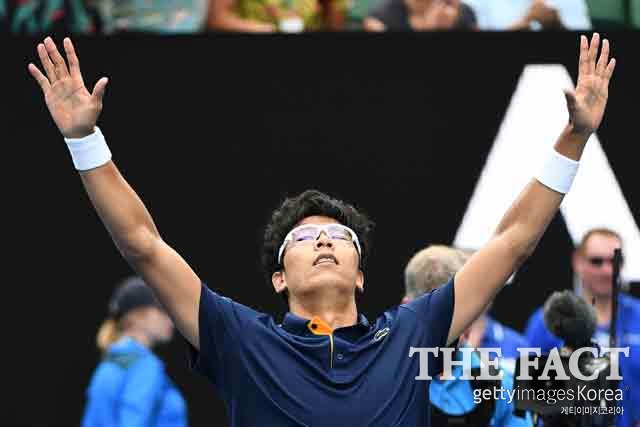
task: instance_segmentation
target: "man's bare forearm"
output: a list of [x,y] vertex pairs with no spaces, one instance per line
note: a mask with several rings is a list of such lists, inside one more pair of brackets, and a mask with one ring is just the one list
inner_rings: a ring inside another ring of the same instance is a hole
[[42,89],[48,109],[67,143],[76,169],[81,171],[80,175],[86,190],[96,210],[120,251],[128,262],[153,290],[172,318],[180,331],[194,346],[199,347],[198,316],[201,281],[185,260],[161,238],[144,204],[122,176],[111,159],[111,153],[101,135],[97,134],[87,140],[83,139],[98,131],[95,126],[102,107],[103,99],[108,78],[100,78],[91,94],[84,85],[77,56],[71,40],[66,38],[64,44],[67,62],[63,58],[51,38],[47,38],[37,48],[46,77],[34,64],[29,64],[29,70]]
[[[498,235],[505,234],[515,250],[514,254],[522,260],[530,255],[558,210],[564,195],[549,188],[534,179],[522,192],[506,213],[499,224],[495,234]],[[558,153],[577,162],[581,156],[588,138],[573,132],[571,125],[567,125],[554,147]]]
[[610,48],[608,40],[604,40],[599,58],[600,35],[594,32],[590,43],[586,36],[580,36],[579,71],[575,92],[565,91],[569,121],[553,149],[561,156],[552,155],[542,172],[526,186],[503,217],[493,237],[468,260],[455,277],[456,297],[453,320],[449,336],[450,341],[456,338],[484,309],[508,278],[533,251],[559,208],[564,196],[569,189],[577,170],[576,161],[580,159],[589,136],[596,131],[603,118],[608,97],[608,88],[616,63],[614,58],[609,58]]
[[121,253],[127,260],[132,262],[143,257],[149,250],[154,241],[160,237],[157,229],[149,213],[141,200],[131,187],[125,180],[113,162],[109,161],[106,165],[88,171],[80,172],[83,184],[94,207]]
[[[500,222],[492,239],[467,262],[456,277],[456,312],[448,340],[453,341],[484,309],[502,288],[509,277],[532,253],[558,210],[564,195],[542,184],[536,179],[532,179],[509,208]],[[586,138],[573,134],[569,125],[562,133],[555,146],[556,151],[566,157],[576,160],[580,158]]]

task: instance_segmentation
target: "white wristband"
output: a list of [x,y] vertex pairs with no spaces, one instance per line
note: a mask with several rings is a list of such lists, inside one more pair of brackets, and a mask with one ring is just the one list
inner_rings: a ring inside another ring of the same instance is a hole
[[553,190],[560,193],[565,194],[569,191],[576,174],[578,170],[579,162],[566,157],[558,153],[555,149],[551,149],[551,152],[545,160],[535,177],[539,182]]
[[82,138],[65,138],[65,141],[71,154],[75,168],[80,171],[86,171],[106,164],[111,158],[111,153],[108,147],[105,139],[99,128],[95,125],[94,133]]

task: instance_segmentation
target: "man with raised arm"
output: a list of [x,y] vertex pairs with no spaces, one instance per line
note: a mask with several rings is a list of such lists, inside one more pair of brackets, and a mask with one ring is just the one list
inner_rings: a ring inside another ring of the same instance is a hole
[[429,353],[427,368],[409,349],[443,347],[454,341],[487,306],[515,269],[531,254],[570,187],[586,142],[602,121],[615,60],[609,60],[609,43],[605,39],[598,59],[599,35],[594,33],[590,43],[585,36],[580,37],[579,77],[575,93],[566,93],[569,121],[544,165],[509,208],[490,241],[476,252],[447,285],[388,311],[371,323],[356,309],[355,294],[364,290],[364,271],[372,222],[354,207],[314,190],[285,200],[274,212],[265,230],[262,264],[275,290],[288,298],[289,310],[280,326],[270,317],[210,291],[187,263],[163,240],[141,200],[118,172],[104,137],[96,125],[108,79],[99,79],[91,93],[85,88],[75,50],[69,39],[63,40],[68,66],[50,37],[37,47],[44,73],[31,63],[28,69],[42,89],[48,109],[64,137],[76,169],[95,208],[123,256],[153,290],[193,349],[193,364],[211,380],[227,406],[231,426],[297,426],[332,427],[336,425],[379,426],[429,426],[428,383],[414,378],[439,373],[441,362]]

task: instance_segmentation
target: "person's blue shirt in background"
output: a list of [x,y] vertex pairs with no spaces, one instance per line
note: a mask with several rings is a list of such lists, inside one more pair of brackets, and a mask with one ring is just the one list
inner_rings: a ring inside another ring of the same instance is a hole
[[[525,337],[513,329],[506,326],[500,323],[487,315],[486,319],[485,332],[479,348],[501,348],[500,367],[504,369],[510,374],[514,374],[516,362],[519,356],[518,348],[524,348],[529,347],[529,343]],[[495,352],[489,355],[496,357]]]
[[[476,407],[471,380],[458,379],[463,373],[463,368],[455,364],[452,369],[452,373],[456,380],[443,380],[435,377],[430,384],[430,399],[431,403],[447,414],[456,415],[462,415],[471,412]],[[505,389],[504,395],[506,399],[496,399],[493,415],[488,426],[495,427],[532,427],[532,420],[530,414],[526,413],[524,417],[515,414],[515,400],[509,401],[507,390],[513,394],[513,377],[503,370],[503,376],[500,386]],[[474,351],[471,355],[472,368],[481,367],[481,361]],[[461,353],[457,351],[455,360],[462,360]]]
[[182,396],[167,375],[162,361],[150,350],[130,338],[125,337],[112,345],[101,362],[96,368],[87,391],[87,403],[82,422],[82,427],[183,427],[187,426],[186,404]]

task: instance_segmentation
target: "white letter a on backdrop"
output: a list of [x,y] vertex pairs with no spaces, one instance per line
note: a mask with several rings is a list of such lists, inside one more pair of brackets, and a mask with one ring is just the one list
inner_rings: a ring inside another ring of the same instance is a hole
[[[462,248],[477,249],[486,243],[496,228],[501,218],[518,194],[533,177],[547,152],[555,143],[558,136],[568,121],[563,89],[574,87],[570,75],[562,65],[527,65],[523,72],[495,140],[455,238],[454,245]],[[581,160],[581,165],[572,187],[561,205],[561,211],[574,244],[578,243],[587,230],[594,227],[606,227],[618,232],[623,237],[625,257],[629,261],[624,264],[621,275],[625,280],[640,281],[640,236],[640,232],[596,134],[588,142]],[[628,141],[611,141],[610,143],[628,143]]]

